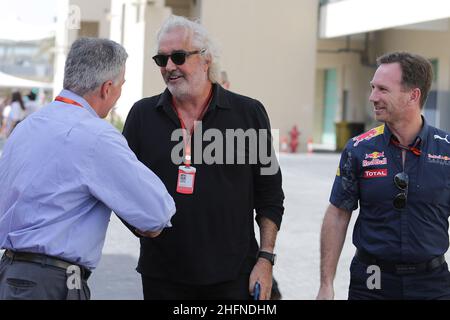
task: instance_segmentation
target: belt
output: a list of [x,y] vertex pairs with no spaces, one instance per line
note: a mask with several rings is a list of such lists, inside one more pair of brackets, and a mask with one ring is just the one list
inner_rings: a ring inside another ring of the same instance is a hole
[[46,255],[42,254],[26,252],[15,252],[10,250],[6,250],[4,254],[6,257],[13,261],[16,260],[16,261],[29,262],[56,267],[67,271],[68,268],[72,266],[78,266],[80,269],[80,275],[82,279],[87,281],[91,273],[91,271],[86,268],[67,261]]
[[445,263],[445,259],[444,255],[439,256],[425,262],[413,264],[408,264],[398,263],[390,261],[379,259],[363,250],[358,249],[356,252],[356,256],[359,260],[365,264],[370,265],[377,265],[384,272],[396,274],[400,275],[403,274],[413,274],[430,271],[437,268]]

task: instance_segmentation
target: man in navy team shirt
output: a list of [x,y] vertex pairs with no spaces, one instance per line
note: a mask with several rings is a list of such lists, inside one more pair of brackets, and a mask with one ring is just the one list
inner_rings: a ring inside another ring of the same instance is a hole
[[326,212],[321,233],[321,284],[317,299],[332,299],[334,295],[333,282],[339,257],[343,246],[352,211],[360,207],[360,212],[353,231],[353,242],[357,250],[350,267],[351,277],[348,299],[450,299],[450,275],[444,256],[449,247],[448,220],[450,212],[450,142],[448,133],[428,125],[421,113],[432,83],[432,66],[426,59],[414,54],[397,52],[384,55],[377,60],[378,67],[371,83],[372,90],[370,99],[374,107],[375,118],[384,124],[350,140],[343,152],[330,198],[330,205]]

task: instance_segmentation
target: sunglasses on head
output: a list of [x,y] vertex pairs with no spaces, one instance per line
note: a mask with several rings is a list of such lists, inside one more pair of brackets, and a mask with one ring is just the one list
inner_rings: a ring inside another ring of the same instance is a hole
[[201,49],[203,50],[198,50],[189,52],[182,50],[173,51],[170,55],[158,54],[152,57],[156,64],[160,67],[166,67],[168,62],[169,57],[175,65],[183,65],[185,62],[187,57],[188,57],[195,54],[202,54],[207,50],[205,49]]
[[393,206],[397,209],[402,209],[406,207],[407,197],[407,191],[408,187],[409,179],[408,175],[404,172],[400,172],[394,176],[394,183],[396,187],[402,191],[402,192],[396,195],[393,201]]

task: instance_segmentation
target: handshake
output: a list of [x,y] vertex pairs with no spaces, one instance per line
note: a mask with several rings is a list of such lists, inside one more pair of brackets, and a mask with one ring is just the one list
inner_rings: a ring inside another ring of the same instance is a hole
[[162,231],[163,230],[155,231],[146,231],[146,232],[135,229],[135,232],[141,236],[144,237],[154,238],[158,236]]

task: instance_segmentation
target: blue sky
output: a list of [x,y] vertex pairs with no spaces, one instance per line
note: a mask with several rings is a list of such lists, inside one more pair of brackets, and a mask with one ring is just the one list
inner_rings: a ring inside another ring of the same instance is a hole
[[15,17],[19,17],[21,21],[22,21],[28,24],[41,25],[47,25],[53,23],[56,15],[56,4],[57,0],[0,0],[0,19],[12,19]]

